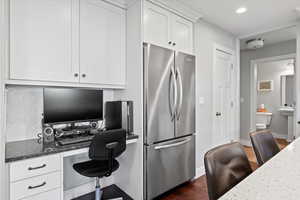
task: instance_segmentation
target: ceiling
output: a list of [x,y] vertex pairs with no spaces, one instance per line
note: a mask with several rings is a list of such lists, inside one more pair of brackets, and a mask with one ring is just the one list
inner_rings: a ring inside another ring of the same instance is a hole
[[243,38],[240,42],[241,49],[245,49],[247,48],[246,41],[252,39],[256,38],[260,38],[264,39],[265,46],[277,43],[295,39],[297,38],[297,30],[296,26],[291,26],[293,27],[286,28],[279,30],[274,31],[256,35],[255,36]]
[[[241,37],[268,30],[296,23],[297,19],[300,19],[300,0],[176,0],[198,11],[202,14],[204,20],[212,23],[237,36]],[[242,6],[246,6],[249,12],[239,15],[235,13],[235,10]]]

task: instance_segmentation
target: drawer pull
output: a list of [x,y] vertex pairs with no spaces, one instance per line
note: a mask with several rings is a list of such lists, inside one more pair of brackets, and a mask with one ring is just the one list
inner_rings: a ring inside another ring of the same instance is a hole
[[40,169],[46,167],[46,164],[43,164],[43,165],[36,167],[29,167],[28,170],[33,170]]
[[28,186],[28,189],[33,189],[41,187],[46,185],[46,182],[43,182],[42,184],[34,186]]

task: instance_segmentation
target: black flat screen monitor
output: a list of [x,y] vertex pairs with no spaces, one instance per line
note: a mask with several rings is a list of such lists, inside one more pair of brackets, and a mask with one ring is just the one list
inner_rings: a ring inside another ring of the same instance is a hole
[[44,88],[44,124],[56,124],[78,122],[95,121],[103,119],[103,91],[101,90],[72,89],[72,88]]

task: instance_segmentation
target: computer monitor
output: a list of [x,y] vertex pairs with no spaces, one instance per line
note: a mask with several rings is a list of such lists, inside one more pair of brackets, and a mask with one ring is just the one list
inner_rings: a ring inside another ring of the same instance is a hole
[[44,88],[44,118],[43,120],[44,124],[54,124],[71,123],[93,121],[103,120],[103,91],[101,90],[75,89],[73,88]]

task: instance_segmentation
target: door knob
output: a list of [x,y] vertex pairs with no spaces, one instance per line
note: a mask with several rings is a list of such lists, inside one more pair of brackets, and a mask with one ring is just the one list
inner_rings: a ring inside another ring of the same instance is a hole
[[74,75],[75,77],[79,77],[77,76],[80,74],[76,73]]
[[175,42],[171,45],[175,46],[177,44]]
[[221,116],[221,113],[220,112],[216,112],[216,116]]
[[167,43],[170,45],[173,43],[170,41]]
[[86,76],[86,74],[82,74],[82,77],[85,78]]

